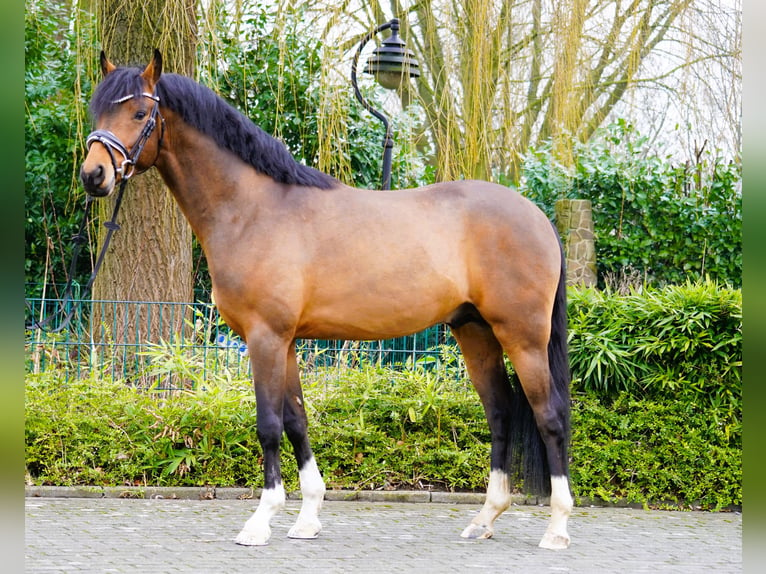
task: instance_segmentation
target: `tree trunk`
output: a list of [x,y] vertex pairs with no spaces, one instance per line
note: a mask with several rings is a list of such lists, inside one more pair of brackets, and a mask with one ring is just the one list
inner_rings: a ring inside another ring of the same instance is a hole
[[[118,345],[132,345],[176,339],[183,334],[186,305],[193,297],[192,231],[155,168],[145,173],[132,178],[127,186],[118,219],[121,229],[115,233],[94,286],[93,299],[118,303],[94,305],[94,338],[102,342]],[[193,75],[195,64],[196,21],[194,0],[145,0],[141,2],[128,2],[124,0],[97,0],[97,10],[102,47],[109,59],[117,65],[146,66],[156,46],[163,52],[163,71]],[[111,216],[115,201],[113,197],[97,202],[100,222],[107,221]],[[99,228],[99,250],[104,241],[106,228]],[[126,302],[143,302],[137,305]]]

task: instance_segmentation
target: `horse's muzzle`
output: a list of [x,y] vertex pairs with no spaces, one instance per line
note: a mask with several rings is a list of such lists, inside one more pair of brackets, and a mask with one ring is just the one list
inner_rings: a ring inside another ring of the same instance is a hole
[[94,197],[104,197],[109,195],[113,189],[114,185],[113,181],[105,183],[106,175],[106,170],[103,165],[99,165],[93,169],[87,172],[82,166],[80,172],[80,176],[85,192]]

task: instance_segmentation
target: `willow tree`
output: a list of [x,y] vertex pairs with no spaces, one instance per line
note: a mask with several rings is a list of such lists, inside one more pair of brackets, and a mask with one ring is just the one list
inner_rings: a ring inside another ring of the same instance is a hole
[[[418,26],[412,26],[412,33],[430,77],[459,83],[453,87],[440,88],[435,80],[417,84],[435,135],[438,156],[445,156],[443,149],[464,151],[455,158],[440,157],[437,164],[451,166],[449,175],[470,174],[487,178],[492,176],[490,166],[517,179],[521,154],[531,145],[552,138],[561,160],[567,161],[572,139],[587,140],[628,90],[642,79],[637,74],[643,60],[665,36],[670,27],[689,5],[692,0],[516,0],[510,1],[460,0],[450,15],[434,5],[437,0],[426,0],[415,5]],[[450,44],[463,47],[449,58],[438,56],[449,51]],[[480,142],[482,138],[487,143],[475,151],[467,144],[469,139]],[[439,127],[446,123],[463,127],[447,132]]]
[[[419,59],[422,75],[400,94],[404,106],[414,99],[421,105],[425,118],[421,135],[428,141],[439,178],[474,177],[490,179],[500,174],[518,180],[522,155],[529,147],[551,139],[562,162],[568,160],[574,140],[587,141],[631,91],[657,81],[657,70],[646,64],[665,58],[669,37],[678,44],[694,34],[693,27],[680,25],[701,0],[373,0],[366,3],[284,0],[286,10],[300,5],[317,15],[307,33],[321,21],[323,37],[329,41],[328,66],[338,71],[363,32],[395,15],[402,20],[402,36]],[[697,53],[682,55],[679,70],[705,59],[721,63],[723,58],[738,55],[721,53],[718,46],[696,42]],[[675,69],[661,73],[671,75],[679,71]]]
[[[118,219],[121,230],[115,233],[93,289],[93,300],[120,301],[177,302],[189,303],[192,299],[192,233],[179,208],[156,171],[151,169],[128,183]],[[146,65],[156,47],[162,51],[165,71],[193,75],[196,61],[196,0],[99,0],[95,3],[101,43],[100,47],[116,65]],[[167,306],[107,306],[94,309],[97,328],[106,330],[103,334],[117,343],[146,341],[167,338],[183,328],[183,307]],[[100,222],[107,221],[111,216],[115,198],[97,201]],[[104,241],[106,230],[102,225],[97,243],[99,248]]]

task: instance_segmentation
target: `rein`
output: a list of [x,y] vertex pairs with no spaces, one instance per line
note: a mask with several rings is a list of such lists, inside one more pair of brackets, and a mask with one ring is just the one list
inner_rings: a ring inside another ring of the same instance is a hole
[[[64,307],[73,300],[74,276],[82,245],[86,242],[85,231],[89,217],[91,205],[95,199],[89,195],[86,199],[85,210],[77,234],[71,239],[74,247],[66,284],[60,307]],[[102,264],[113,235],[120,227],[116,220],[122,201],[123,196],[128,180],[124,178],[121,182],[111,219],[104,224],[107,229],[107,234],[88,281],[82,293],[81,298],[89,293],[95,281],[98,272]],[[61,323],[55,329],[47,326],[59,313],[54,314],[39,322],[34,316],[31,323],[25,325],[26,330],[39,329],[51,333],[57,333],[63,330],[68,326],[75,314],[75,309],[71,308],[65,315]],[[27,308],[31,307],[27,301]]]
[[[164,118],[159,112],[159,97],[144,92],[142,95],[151,99],[155,102],[149,117],[130,152],[117,136],[108,130],[95,130],[85,139],[88,151],[94,142],[100,142],[109,153],[115,173],[121,176],[120,184],[111,218],[104,225],[108,230],[88,281],[82,293],[81,299],[90,292],[109,246],[113,235],[120,227],[116,221],[128,181],[134,175],[136,162],[156,127],[158,115],[160,119],[161,129],[158,146],[158,157],[164,136],[165,126]],[[81,249],[86,240],[85,232],[94,197],[87,195],[84,213],[77,234],[71,239],[74,246],[66,285],[60,307],[64,307],[73,300],[74,276]],[[41,321],[32,318],[32,323],[24,325],[26,330],[39,329],[51,333],[56,333],[65,329],[75,314],[75,309],[71,308],[65,315],[61,323],[55,329],[47,326],[59,313],[54,314]],[[114,151],[118,151],[125,158],[118,166]],[[134,97],[131,94],[113,102],[122,103]],[[29,302],[26,307],[30,308]]]

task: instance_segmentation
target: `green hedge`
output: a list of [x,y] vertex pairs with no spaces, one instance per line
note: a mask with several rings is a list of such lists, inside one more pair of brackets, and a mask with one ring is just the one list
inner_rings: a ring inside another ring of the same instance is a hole
[[741,444],[741,421],[725,421],[712,415],[708,407],[686,401],[638,400],[622,392],[614,402],[606,402],[592,396],[574,396],[572,419],[572,473],[573,489],[577,496],[611,501],[624,500],[631,502],[713,509],[742,504]]
[[[705,283],[624,296],[577,289],[570,292],[571,349],[573,370],[572,483],[575,496],[646,503],[692,503],[708,509],[741,503],[741,294]],[[121,382],[106,378],[66,381],[54,374],[26,376],[26,479],[36,484],[250,485],[261,486],[260,451],[255,432],[255,404],[249,381],[206,380],[199,391],[170,394],[137,392]],[[310,433],[320,467],[330,488],[429,488],[460,490],[485,489],[490,438],[482,409],[454,349],[447,348],[439,364],[396,369],[370,365],[357,369],[315,369],[304,376],[305,397],[310,419]],[[287,489],[297,489],[297,470],[287,447],[282,457]]]
[[682,396],[741,416],[741,389],[742,299],[740,290],[723,288],[709,280],[621,295],[590,289],[569,290],[570,362],[576,388],[611,397],[624,390],[637,397],[670,400]]
[[617,276],[626,267],[632,268],[647,280],[657,285],[681,283],[688,278],[702,279],[707,276],[734,286],[740,286],[742,273],[742,218],[741,163],[728,161],[716,154],[701,154],[694,163],[679,164],[657,154],[656,146],[624,119],[600,129],[587,143],[575,142],[571,166],[560,163],[551,143],[530,151],[524,160],[521,191],[553,217],[554,202],[562,198],[592,200],[599,285],[607,284],[609,276]]

